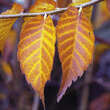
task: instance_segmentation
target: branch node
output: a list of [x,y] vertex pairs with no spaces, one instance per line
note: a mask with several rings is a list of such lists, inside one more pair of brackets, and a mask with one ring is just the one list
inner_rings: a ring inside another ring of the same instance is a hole
[[82,11],[82,5],[79,9],[78,15],[80,16]]
[[44,21],[47,17],[47,14],[45,12],[44,19]]

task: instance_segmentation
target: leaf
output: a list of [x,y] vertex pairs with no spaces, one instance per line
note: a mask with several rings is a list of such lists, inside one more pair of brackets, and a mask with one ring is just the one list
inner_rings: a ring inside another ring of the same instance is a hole
[[94,63],[99,63],[100,58],[104,53],[105,52],[110,50],[110,45],[101,43],[102,44],[97,44],[95,48],[95,52],[94,59],[95,59]]
[[3,50],[1,64],[3,70],[7,76],[9,82],[10,81],[11,81],[13,77],[13,74],[12,69],[9,63],[11,61],[9,60],[13,60],[9,57],[12,55],[14,46],[15,46],[16,36],[16,31],[11,29],[9,33],[8,34],[9,37],[7,39],[4,45]]
[[56,2],[53,1],[55,0],[36,0],[36,3],[35,1],[34,6],[33,4],[31,8],[30,9],[31,14],[32,13],[37,12],[42,12],[54,10],[56,7]]
[[[110,7],[110,2],[109,4],[110,0],[107,1],[105,0],[101,2],[100,1],[99,6],[100,10],[102,13],[104,17],[108,17],[109,20],[110,17],[110,10],[108,10]],[[107,8],[108,8],[108,9],[107,10]]]
[[[3,51],[3,48],[6,40],[10,31],[10,30],[15,22],[17,18],[2,18],[4,19],[0,19],[0,51]],[[14,14],[16,14],[22,12],[23,10],[22,6],[18,4],[14,3],[12,9],[8,10],[5,12],[1,13],[1,15]]]
[[57,0],[57,6],[61,8],[67,7],[72,1],[73,0]]
[[97,11],[95,13],[94,25],[93,25],[95,29],[96,29],[103,25],[103,23],[109,20],[110,18],[110,14],[108,8],[107,10],[106,0],[103,0],[105,1],[100,2],[97,7]]
[[[13,29],[12,28],[8,34],[8,37],[5,42],[4,48],[2,49],[4,49],[3,56],[4,57],[10,56],[11,55],[6,55],[12,53],[13,49],[14,47],[15,49],[14,45],[15,46],[17,34],[16,30]],[[4,59],[8,59],[10,58],[6,58]]]
[[106,4],[107,2],[107,7],[109,11],[110,14],[110,0],[105,0],[107,1]]
[[92,0],[72,0],[73,2],[73,4],[78,5],[91,1]]
[[[29,10],[30,13],[36,13],[49,11],[54,10],[56,7],[56,2],[55,2],[52,0],[36,0],[34,4],[33,4]],[[24,21],[27,22],[29,21],[27,20],[30,20],[35,17],[24,17]]]
[[43,16],[36,16],[24,25],[21,32],[20,38],[20,42],[18,46],[18,59],[19,59],[23,74],[24,73],[25,73],[27,81],[31,84],[35,91],[37,91],[40,95],[40,99],[41,97],[43,104],[44,102],[44,90],[45,84],[50,78],[50,74],[52,69],[54,56],[55,51],[56,33],[55,28],[52,20],[49,15],[45,20]]
[[61,99],[67,88],[71,85],[72,81],[76,81],[78,77],[78,76],[82,76],[83,72],[87,69],[88,65],[91,63],[92,59],[93,52],[94,48],[94,36],[90,21],[88,20],[84,14],[84,11],[82,12],[80,16],[79,17],[78,10],[79,9],[72,7],[71,7],[63,14],[58,22],[57,28],[57,32],[58,48],[60,60],[62,64],[62,69],[63,73],[61,85],[58,95],[58,101]]
[[[2,15],[13,14],[17,14],[23,12],[24,10],[22,6],[22,5],[15,3],[14,3],[11,9],[7,10],[6,11],[2,13]],[[10,19],[12,19],[11,17]]]
[[[90,20],[92,15],[92,11],[93,7],[92,6],[88,6],[88,7],[83,8],[83,10],[88,19]],[[90,1],[92,0],[73,0],[73,3],[69,5],[72,6],[81,5],[82,4]]]
[[4,60],[1,62],[2,68],[3,70],[10,80],[12,79],[13,75],[11,66],[5,61]]

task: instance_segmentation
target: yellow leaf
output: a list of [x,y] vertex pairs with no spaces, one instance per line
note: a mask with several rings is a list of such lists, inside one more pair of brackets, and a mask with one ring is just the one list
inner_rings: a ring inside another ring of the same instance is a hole
[[107,4],[107,8],[108,8],[110,14],[110,0],[105,0]]
[[[10,49],[13,50],[16,40],[16,38],[17,34],[15,30],[11,29],[9,33],[8,34],[9,37],[6,39],[5,44],[3,48],[5,50],[6,47],[7,49],[7,46],[10,46]],[[3,53],[4,55],[4,52]]]
[[10,30],[10,32],[8,34],[9,37],[7,39],[4,45],[3,50],[3,54],[2,52],[3,56],[2,54],[3,57],[1,63],[3,70],[8,77],[8,79],[10,79],[11,80],[13,76],[13,74],[12,69],[10,65],[7,61],[8,57],[9,59],[10,53],[12,53],[15,43],[16,39],[16,31],[14,30]]
[[71,0],[73,1],[73,5],[79,5],[90,1],[92,0]]
[[[34,4],[33,4],[29,10],[30,13],[36,13],[49,11],[54,10],[56,7],[56,2],[53,0],[36,0]],[[30,20],[35,17],[24,17],[24,21],[27,22],[29,21],[27,20]]]
[[[92,6],[88,6],[88,7],[83,8],[83,10],[88,19],[90,20],[92,15],[92,11],[93,7]],[[73,0],[73,3],[69,5],[72,6],[81,5],[82,4],[90,1],[92,0]]]
[[57,6],[61,8],[67,7],[72,1],[73,0],[57,0]]
[[102,26],[103,23],[110,19],[110,13],[108,9],[107,10],[106,0],[105,0],[101,2],[100,2],[97,7],[97,11],[95,13],[96,17],[95,15],[94,25],[93,25],[95,29],[100,28],[98,27]]
[[8,76],[12,78],[13,75],[11,67],[7,62],[3,61],[1,62],[3,70]]
[[[6,40],[10,31],[10,30],[15,22],[17,18],[2,18],[4,19],[0,19],[0,51],[3,51],[3,48]],[[12,14],[16,14],[22,12],[23,10],[22,6],[18,4],[14,3],[12,9],[8,10],[5,12],[1,13],[1,15]]]
[[45,84],[50,78],[50,74],[52,69],[54,56],[55,50],[56,35],[55,26],[54,28],[53,22],[50,16],[48,16],[45,20],[43,16],[37,16],[35,17],[26,23],[24,25],[21,32],[20,38],[20,42],[18,48],[18,59],[19,59],[23,74],[24,73],[25,73],[27,81],[31,84],[35,91],[37,91],[40,95],[40,99],[41,97],[43,104],[44,102],[44,88]]
[[56,7],[56,2],[53,1],[55,0],[36,0],[36,3],[35,1],[34,6],[33,4],[31,8],[30,9],[31,14],[32,13],[37,12],[42,12],[54,10]]
[[95,58],[95,63],[98,63],[100,58],[103,54],[105,52],[110,50],[110,45],[101,43],[102,44],[97,44],[95,50],[95,54],[94,58],[95,56],[94,60]]
[[88,65],[91,63],[92,59],[93,52],[94,48],[94,36],[90,21],[91,20],[88,20],[83,11],[79,17],[78,10],[79,9],[72,7],[71,7],[63,14],[58,22],[57,28],[57,32],[58,48],[60,60],[62,64],[62,69],[63,73],[61,85],[58,96],[58,101],[61,99],[67,88],[71,85],[72,81],[76,81],[78,77],[78,76],[82,76],[83,72],[87,69]]

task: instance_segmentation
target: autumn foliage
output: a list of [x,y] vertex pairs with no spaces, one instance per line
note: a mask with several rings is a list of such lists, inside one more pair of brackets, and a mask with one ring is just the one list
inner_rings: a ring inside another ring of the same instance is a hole
[[[1,35],[0,39],[0,43],[1,41],[0,46],[0,50],[3,51],[3,48],[6,40],[8,36],[8,32],[9,34],[13,25],[17,19],[18,18],[9,18],[7,19],[0,19],[0,37]],[[21,5],[14,3],[12,9],[6,11],[2,13],[1,14],[1,15],[12,14],[17,14],[23,12],[23,9]]]
[[[41,98],[44,104],[44,88],[46,83],[50,78],[50,74],[52,70],[53,61],[54,57],[55,49],[56,35],[57,33],[58,48],[59,52],[60,60],[62,64],[62,69],[63,73],[61,87],[59,91],[58,97],[58,101],[60,100],[62,96],[65,92],[67,88],[71,85],[73,79],[74,82],[78,77],[78,76],[82,76],[83,72],[87,69],[88,65],[91,63],[92,59],[93,52],[94,46],[94,36],[90,22],[84,13],[88,14],[84,11],[82,11],[80,15],[78,12],[78,9],[73,6],[72,6],[61,16],[55,31],[55,26],[54,28],[53,22],[50,16],[46,17],[46,18],[42,16],[37,16],[33,18],[32,18],[24,23],[21,33],[20,40],[18,48],[18,58],[20,62],[23,73],[25,73],[28,82],[31,83],[34,89],[39,92]],[[40,12],[52,10],[56,8],[55,2],[54,1],[44,0],[39,0],[41,1],[36,1],[34,5],[31,7],[30,12]],[[80,3],[79,1],[78,4]]]
[[75,81],[77,80],[78,76],[82,76],[83,72],[87,69],[88,65],[91,63],[92,59],[93,52],[94,48],[94,35],[92,29],[91,23],[90,22],[86,17],[84,14],[83,10],[81,14],[79,17],[78,9],[74,8],[75,7],[70,7],[61,17],[59,21],[58,20],[57,31],[58,47],[60,59],[62,64],[63,73],[61,87],[59,93],[58,101],[62,96],[65,92],[68,86],[69,88],[70,84],[71,86],[72,80]]
[[[58,101],[61,101],[60,100],[65,93],[68,87],[70,87],[72,83],[72,81],[76,81],[78,78],[82,76],[84,72],[92,62],[94,50],[94,43],[95,39],[91,22],[92,7],[91,6],[84,8],[81,10],[77,8],[75,8],[75,6],[89,1],[90,0],[73,0],[73,3],[69,5],[67,10],[63,13],[61,15],[58,21],[58,23],[56,27],[55,27],[51,16],[50,15],[46,15],[42,16],[40,15],[33,17],[24,17],[24,21],[20,35],[20,40],[18,46],[18,59],[20,63],[20,66],[22,71],[25,75],[28,83],[31,84],[34,89],[34,90],[38,92],[43,103],[45,106],[44,88],[47,81],[50,80],[50,77],[53,66],[55,51],[55,44],[57,44],[60,59],[62,67],[62,73],[63,71],[62,77],[61,84],[58,95]],[[9,18],[7,19],[0,19],[0,42],[2,42],[0,45],[0,50],[3,50],[4,44],[13,25],[17,19],[18,18]],[[36,0],[36,2],[31,6],[29,11],[30,13],[41,12],[51,11],[56,9],[57,5],[56,1],[50,0]],[[0,15],[9,14],[17,14],[23,12],[23,9],[21,5],[14,3],[12,9],[11,9],[4,12]],[[110,6],[108,4],[108,10]],[[106,1],[109,2],[109,0]]]
[[50,79],[50,75],[52,68],[53,63],[53,59],[55,52],[55,45],[56,39],[55,32],[56,32],[51,18],[49,15],[45,20],[43,16],[38,16],[36,17],[35,17],[29,21],[23,26],[20,38],[20,40],[18,48],[18,58],[21,64],[21,67],[24,74],[25,72],[26,77],[28,82],[32,84],[33,88],[40,93],[40,97],[44,100],[44,87],[46,82]]

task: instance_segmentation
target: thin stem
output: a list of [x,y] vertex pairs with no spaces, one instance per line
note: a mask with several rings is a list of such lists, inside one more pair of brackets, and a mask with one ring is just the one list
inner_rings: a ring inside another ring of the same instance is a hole
[[[87,110],[88,101],[89,93],[89,85],[87,85],[83,88],[81,101],[81,105],[79,109],[80,110]],[[85,77],[84,83],[86,84],[90,84],[90,83],[92,79],[92,78],[93,64],[93,62],[89,67],[87,71],[87,73]]]
[[39,104],[39,97],[37,93],[36,93],[34,97],[34,102],[32,106],[32,110],[38,110]]
[[[38,15],[45,15],[45,14],[49,15],[63,12],[69,8],[56,8],[55,10],[46,12],[36,13],[22,13],[14,15],[0,15],[0,18],[9,18],[22,17],[30,17]],[[84,3],[85,4],[78,5],[74,7],[78,8],[83,7],[81,8],[86,7],[93,5],[102,1],[105,1],[103,0],[92,0],[92,1]]]

